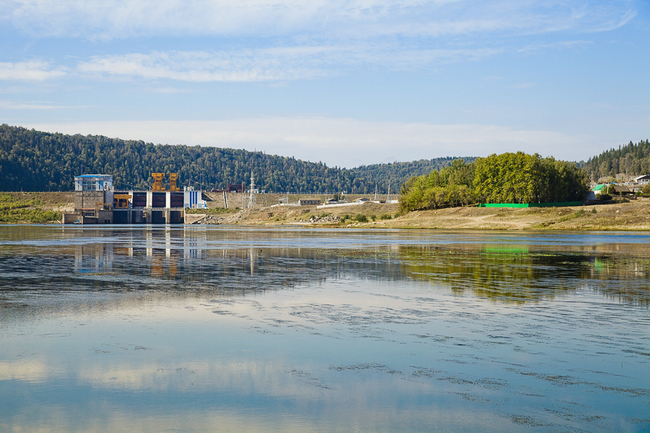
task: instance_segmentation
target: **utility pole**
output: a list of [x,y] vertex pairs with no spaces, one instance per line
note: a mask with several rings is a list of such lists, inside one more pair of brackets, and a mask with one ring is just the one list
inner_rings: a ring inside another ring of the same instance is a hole
[[248,206],[249,208],[253,208],[256,204],[256,202],[254,192],[255,187],[254,180],[254,176],[252,170],[251,172],[251,179],[249,195],[249,201]]

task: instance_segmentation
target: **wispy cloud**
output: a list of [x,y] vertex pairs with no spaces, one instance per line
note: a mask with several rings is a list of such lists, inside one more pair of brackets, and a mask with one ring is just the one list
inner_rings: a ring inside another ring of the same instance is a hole
[[509,86],[508,87],[508,88],[513,89],[526,89],[535,86],[535,83],[529,82],[523,82],[519,83],[516,83]]
[[590,2],[575,0],[550,0],[540,1],[498,0],[477,2],[469,0],[197,0],[190,2],[183,0],[77,0],[73,2],[46,0],[12,0],[0,7],[0,17],[26,33],[38,36],[59,36],[93,38],[122,38],[141,35],[239,35],[271,36],[307,33],[331,37],[372,37],[380,35],[433,36],[512,31],[525,33],[563,30],[600,31],[612,29],[625,24],[636,14],[633,0],[609,0]]
[[327,75],[326,71],[318,69],[315,54],[323,50],[318,48],[309,50],[301,49],[248,50],[235,52],[182,52],[178,51],[166,52],[155,52],[148,54],[133,54],[106,56],[97,56],[79,63],[77,69],[81,73],[145,78],[150,79],[167,79],[190,82],[231,81],[245,82],[291,80],[299,78],[315,78]]
[[517,53],[531,54],[537,53],[548,50],[578,49],[583,48],[594,43],[592,41],[584,40],[569,40],[567,41],[561,41],[550,43],[543,43],[531,44],[515,49]]
[[301,79],[312,79],[339,74],[347,68],[361,66],[369,68],[378,67],[392,69],[415,69],[443,63],[476,60],[498,54],[503,50],[486,48],[476,49],[413,49],[385,46],[356,45],[358,46],[305,46],[242,50],[230,52],[181,51],[142,53],[135,53],[123,55],[97,56],[77,64],[77,71],[84,74],[96,74],[102,76],[115,76],[151,79],[165,79],[192,82],[209,82],[213,81],[232,82],[283,81]]
[[16,102],[8,100],[0,100],[0,110],[4,109],[17,110],[43,110],[66,109],[76,109],[89,108],[89,106],[75,106],[61,105],[53,104],[49,102]]
[[192,0],[77,0],[70,2],[47,0],[13,0],[0,5],[0,25],[8,23],[33,36],[77,37],[91,39],[115,39],[137,36],[215,36],[220,41],[230,41],[233,46],[193,51],[171,50],[107,54],[84,58],[69,68],[56,68],[47,62],[34,60],[17,63],[0,63],[0,80],[41,81],[70,74],[121,79],[171,80],[195,83],[208,82],[281,82],[343,75],[356,68],[390,70],[417,70],[448,63],[479,60],[503,53],[537,53],[543,50],[581,46],[589,41],[572,41],[519,45],[516,39],[503,36],[563,31],[588,32],[614,28],[628,22],[635,13],[635,0],[604,0],[587,3],[576,0],[546,0],[542,1],[496,0],[480,2],[464,0]]
[[0,80],[23,81],[43,81],[67,75],[65,69],[52,67],[49,62],[38,60],[30,60],[26,61],[13,63],[7,62],[0,62]]

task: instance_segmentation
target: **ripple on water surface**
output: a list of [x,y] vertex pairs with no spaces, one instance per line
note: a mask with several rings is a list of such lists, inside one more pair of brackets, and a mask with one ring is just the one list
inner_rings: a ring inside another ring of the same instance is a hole
[[648,233],[532,233],[405,231],[356,231],[187,227],[183,228],[118,227],[82,228],[2,226],[0,234],[0,394],[13,397],[0,407],[0,431],[24,430],[251,431],[641,431],[650,428],[650,342]]

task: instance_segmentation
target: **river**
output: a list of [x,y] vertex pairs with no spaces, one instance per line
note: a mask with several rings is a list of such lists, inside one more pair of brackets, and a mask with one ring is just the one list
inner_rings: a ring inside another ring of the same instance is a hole
[[214,432],[540,432],[550,431],[633,432],[650,430],[650,233],[592,233],[405,230],[344,230],[205,226],[157,227],[0,226],[0,431],[132,432],[171,431]]

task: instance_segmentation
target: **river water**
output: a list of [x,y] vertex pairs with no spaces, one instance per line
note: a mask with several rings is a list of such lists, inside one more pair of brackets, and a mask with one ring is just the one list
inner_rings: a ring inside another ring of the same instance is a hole
[[542,431],[634,432],[650,430],[650,233],[560,233],[460,232],[417,230],[314,230],[298,228],[184,227],[124,227],[0,226],[0,431],[131,432],[195,431],[200,432],[527,432]]

